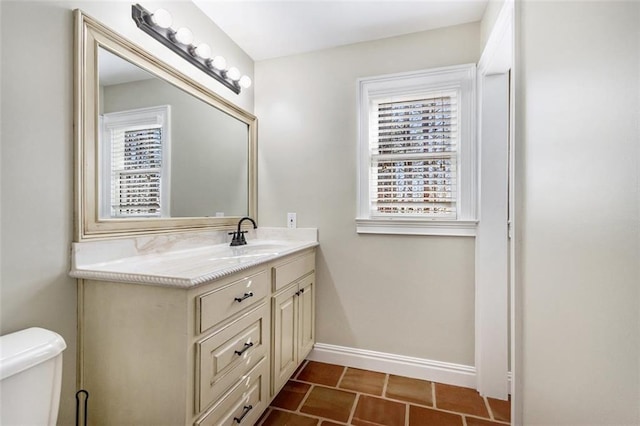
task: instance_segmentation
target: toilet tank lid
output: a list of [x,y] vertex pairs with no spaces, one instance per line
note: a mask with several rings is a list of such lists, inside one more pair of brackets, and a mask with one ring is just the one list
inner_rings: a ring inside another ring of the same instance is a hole
[[0,336],[0,380],[2,380],[50,359],[58,355],[66,348],[66,344],[63,338],[58,334],[52,331],[35,327]]

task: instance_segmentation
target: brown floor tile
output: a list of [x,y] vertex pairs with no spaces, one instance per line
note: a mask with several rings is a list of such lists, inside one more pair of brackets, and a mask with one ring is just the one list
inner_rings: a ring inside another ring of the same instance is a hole
[[506,424],[502,423],[499,423],[488,420],[486,420],[470,417],[466,417],[466,422],[467,426],[503,426]]
[[257,425],[261,425],[261,422],[267,418],[270,410],[270,407],[268,407],[262,414],[258,420],[257,420],[255,424]]
[[463,426],[463,416],[432,409],[421,407],[411,405],[409,413],[409,426]]
[[320,384],[328,386],[336,386],[343,372],[345,367],[336,365],[317,362],[313,361],[309,361],[303,370],[298,374],[297,379],[298,380]]
[[392,375],[390,374],[385,396],[389,398],[431,406],[433,405],[431,382],[427,381]]
[[[299,367],[293,377],[283,388],[256,424],[263,426],[346,426],[353,410],[353,418],[350,424],[354,426],[405,426],[405,421],[408,426],[460,426],[466,421],[466,426],[503,426],[510,421],[510,402],[489,398],[485,399],[472,389],[397,376],[389,375],[384,396],[380,396],[385,388],[386,374],[312,361],[308,361]],[[488,404],[495,422],[491,420]],[[435,387],[435,402],[432,391]],[[307,415],[323,418],[313,418]]]
[[310,417],[304,416],[297,414],[274,409],[268,416],[262,425],[263,426],[315,426],[318,424],[318,420]]
[[356,397],[355,393],[334,389],[318,386],[314,386],[311,391],[305,402],[300,410],[301,412],[343,422],[348,420]]
[[340,383],[339,387],[345,389],[353,390],[359,392],[381,396],[386,375],[382,373],[352,368],[347,368],[347,369]]
[[360,395],[351,425],[362,426],[380,425],[389,426],[404,426],[405,422],[405,417],[406,405],[401,403],[365,395]]
[[293,411],[297,410],[311,386],[310,384],[292,381],[288,381],[283,388],[278,394],[271,404],[273,406]]
[[436,408],[484,417],[489,417],[484,400],[475,390],[468,388],[461,387],[437,383],[435,384],[436,396]]
[[511,418],[510,414],[511,406],[511,402],[509,401],[500,400],[491,398],[487,398],[490,407],[494,417],[496,420],[510,422]]

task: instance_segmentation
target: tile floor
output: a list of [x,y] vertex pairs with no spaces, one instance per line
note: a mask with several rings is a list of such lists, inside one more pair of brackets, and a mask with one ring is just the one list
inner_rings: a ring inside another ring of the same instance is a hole
[[475,390],[460,387],[312,361],[305,361],[277,396],[258,422],[256,426],[337,426],[344,425],[367,426],[451,426],[498,426],[510,423],[510,402],[481,397]]

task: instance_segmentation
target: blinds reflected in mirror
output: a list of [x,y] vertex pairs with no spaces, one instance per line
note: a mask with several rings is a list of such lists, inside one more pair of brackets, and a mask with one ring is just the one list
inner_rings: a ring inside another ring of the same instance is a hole
[[113,217],[130,217],[134,216],[153,217],[161,217],[162,136],[162,127],[156,126],[134,130],[128,130],[120,129],[112,132],[111,191],[111,213]]
[[101,172],[100,205],[100,213],[103,218],[168,217],[170,197],[168,184],[170,177],[170,106],[162,106],[106,113],[102,117],[103,126],[100,164]]
[[376,101],[372,109],[373,116],[370,142],[371,156],[371,180],[370,195],[372,215],[386,215],[456,218],[457,159],[458,130],[457,96],[455,92],[451,92],[410,99],[397,98]]

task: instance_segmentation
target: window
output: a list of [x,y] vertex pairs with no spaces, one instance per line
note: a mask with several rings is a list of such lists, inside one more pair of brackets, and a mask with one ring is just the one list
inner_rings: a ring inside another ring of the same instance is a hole
[[358,233],[386,233],[401,234],[474,235],[476,222],[475,213],[476,162],[475,153],[475,65],[466,65],[359,79],[359,209],[356,223]]
[[169,159],[170,140],[169,135],[169,120],[170,110],[169,106],[156,107],[104,114],[102,118],[101,168],[102,182],[107,182],[100,189],[101,217],[111,218],[134,217],[166,217],[170,216],[168,187],[170,166]]

